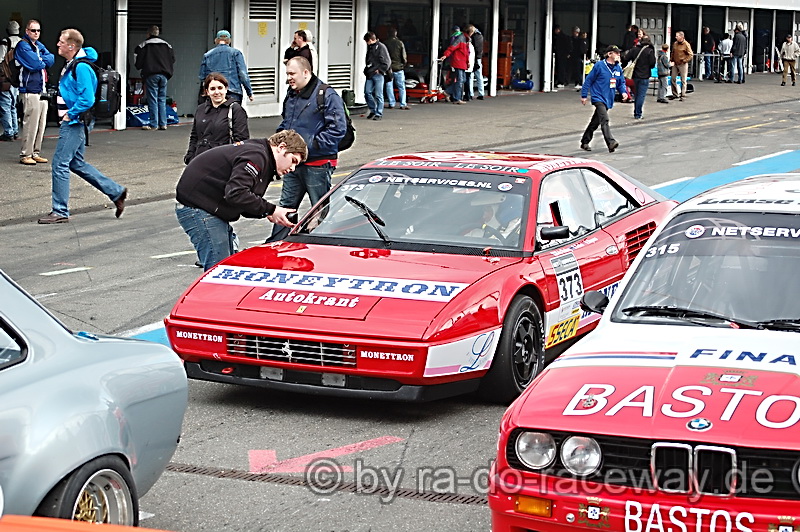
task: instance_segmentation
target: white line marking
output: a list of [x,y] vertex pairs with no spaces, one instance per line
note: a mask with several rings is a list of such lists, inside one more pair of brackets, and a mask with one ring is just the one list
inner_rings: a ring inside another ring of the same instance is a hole
[[186,255],[195,254],[197,254],[196,253],[195,249],[191,251],[184,251],[165,254],[152,256],[149,258],[153,259],[156,259],[167,258]]
[[149,324],[133,329],[121,332],[116,336],[129,337],[135,336],[140,334],[144,334],[164,327],[163,321],[160,321]]
[[686,154],[688,152],[669,152],[671,153],[666,153],[662,154],[663,156],[680,155]]
[[690,176],[688,177],[679,178],[669,181],[665,182],[653,187],[655,190],[672,185],[678,183],[694,179],[695,177]]
[[750,149],[763,148],[766,146],[744,146],[740,149]]
[[58,293],[46,293],[48,294],[34,295],[33,294],[34,299],[38,300],[37,301],[58,295]]
[[778,156],[792,152],[794,150],[786,150],[767,155],[747,160],[735,163],[731,166],[737,166],[744,165],[755,162]]
[[90,267],[78,267],[72,268],[62,270],[58,270],[49,272],[45,272],[38,274],[41,276],[52,276],[71,273],[79,272],[88,270],[93,269]]

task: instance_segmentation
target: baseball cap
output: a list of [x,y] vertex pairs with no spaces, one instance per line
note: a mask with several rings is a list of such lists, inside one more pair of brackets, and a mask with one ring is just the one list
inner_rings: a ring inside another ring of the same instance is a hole
[[607,54],[612,52],[621,53],[621,49],[615,45],[611,45],[606,48],[605,53]]
[[221,30],[217,32],[216,37],[217,38],[223,38],[230,39],[231,35],[229,31],[225,30]]

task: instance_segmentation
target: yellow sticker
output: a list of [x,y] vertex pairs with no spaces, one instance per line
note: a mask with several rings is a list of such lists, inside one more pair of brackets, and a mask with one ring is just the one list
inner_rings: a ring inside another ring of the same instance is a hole
[[576,313],[565,320],[555,324],[550,329],[545,348],[548,348],[571,338],[577,334],[580,318],[580,314]]
[[259,22],[258,25],[258,34],[262,37],[266,36],[268,32],[268,23],[266,22]]

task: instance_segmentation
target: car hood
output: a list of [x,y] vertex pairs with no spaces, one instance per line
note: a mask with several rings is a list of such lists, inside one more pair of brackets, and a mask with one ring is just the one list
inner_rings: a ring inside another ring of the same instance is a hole
[[668,326],[604,324],[557,359],[515,404],[512,422],[524,427],[675,441],[705,441],[759,447],[779,446],[789,449],[800,449],[800,386],[798,379],[800,347],[798,333]]
[[225,260],[207,272],[190,287],[173,309],[172,318],[233,323],[244,326],[265,326],[320,332],[340,333],[343,326],[358,328],[357,322],[369,323],[373,334],[379,336],[421,337],[434,318],[453,300],[470,296],[465,294],[475,282],[521,259],[369,249],[281,242],[247,249]]

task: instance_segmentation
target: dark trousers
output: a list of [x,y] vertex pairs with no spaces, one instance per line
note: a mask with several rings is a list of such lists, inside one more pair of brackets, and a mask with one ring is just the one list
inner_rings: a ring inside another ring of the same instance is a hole
[[601,102],[592,102],[592,104],[595,108],[592,118],[583,134],[581,141],[581,144],[588,144],[590,143],[597,128],[600,127],[601,130],[606,143],[608,145],[615,141],[611,133],[609,122],[608,110],[605,104]]

